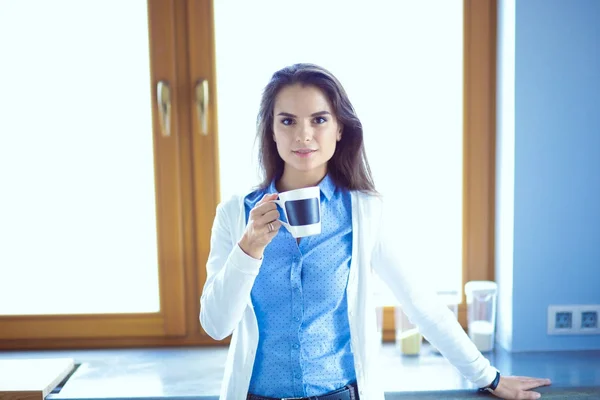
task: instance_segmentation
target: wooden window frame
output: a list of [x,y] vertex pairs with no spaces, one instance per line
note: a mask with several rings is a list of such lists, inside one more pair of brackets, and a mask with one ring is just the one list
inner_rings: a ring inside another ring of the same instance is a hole
[[[205,334],[199,324],[199,299],[206,277],[205,266],[209,251],[211,227],[219,197],[218,142],[213,0],[194,1],[148,0],[152,69],[153,100],[156,104],[156,81],[163,79],[170,80],[173,93],[173,130],[176,139],[166,144],[160,141],[155,105],[153,109],[157,195],[157,214],[159,243],[161,312],[150,314],[134,314],[0,317],[0,349],[106,348],[228,344],[229,338],[217,343]],[[464,0],[464,99],[463,232],[463,281],[494,279],[495,137],[496,27],[497,0]],[[195,109],[194,86],[199,78],[208,79],[210,92],[208,136],[200,134]],[[392,342],[395,338],[393,309],[389,307],[384,310],[383,339]],[[466,327],[465,295],[459,307],[459,322]]]
[[[496,88],[496,52],[497,6],[496,0],[464,0],[464,42],[463,139],[463,260],[462,271],[463,283],[474,280],[495,280],[494,251],[496,136],[495,130]],[[395,341],[395,326],[394,311],[392,307],[385,307],[383,317],[383,341]],[[465,294],[463,290],[462,301],[458,308],[458,319],[463,328],[467,328],[467,314]]]
[[[186,225],[190,211],[186,199],[190,197],[186,192],[189,188],[186,175],[182,148],[183,124],[181,109],[183,99],[176,95],[172,96],[171,103],[176,115],[171,118],[171,135],[167,137],[163,135],[156,110],[156,89],[158,81],[168,81],[171,88],[171,93],[177,94],[177,88],[181,82],[178,59],[181,53],[180,30],[177,22],[185,13],[179,2],[171,0],[148,0],[148,11],[151,77],[153,110],[152,114],[155,186],[160,311],[155,313],[138,313],[0,316],[0,349],[86,348],[136,345],[153,342],[157,338],[181,338],[187,335],[186,308],[188,301],[184,287],[186,283],[187,267],[192,261],[186,259],[184,241],[191,236]],[[23,288],[23,297],[27,297],[27,287]],[[47,295],[52,296],[52,288]]]

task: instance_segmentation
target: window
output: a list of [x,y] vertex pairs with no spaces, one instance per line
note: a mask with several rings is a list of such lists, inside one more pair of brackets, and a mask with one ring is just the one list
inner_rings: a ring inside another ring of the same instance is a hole
[[[0,107],[11,117],[11,128],[1,130],[0,164],[3,193],[0,203],[0,239],[11,248],[0,256],[0,282],[11,282],[0,303],[0,348],[118,346],[210,343],[198,324],[200,291],[206,278],[205,265],[216,204],[233,190],[228,164],[238,156],[251,163],[255,119],[261,90],[275,69],[298,60],[297,48],[284,48],[282,59],[257,60],[252,53],[228,53],[219,40],[241,41],[239,31],[220,24],[219,16],[231,2],[214,2],[159,0],[131,4],[131,11],[112,12],[117,3],[92,4],[63,0],[52,3],[45,15],[56,15],[53,25],[44,30],[32,22],[32,13],[15,6],[0,10],[0,50],[17,62],[0,66],[0,75],[15,77]],[[435,131],[430,124],[444,118],[454,120],[453,137],[463,135],[462,148],[455,148],[453,177],[462,183],[462,191],[451,185],[453,208],[462,207],[462,226],[452,228],[462,236],[462,254],[453,255],[462,270],[462,281],[492,278],[494,127],[493,119],[495,32],[495,2],[467,0],[461,4],[442,2],[435,7],[454,7],[463,13],[464,57],[444,72],[456,77],[453,95],[463,97],[447,115],[423,113],[420,105],[448,101],[429,97],[437,84],[428,79],[397,107],[384,111],[408,126],[397,126],[397,133]],[[335,44],[320,43],[312,60],[332,70],[345,85],[365,126],[367,149],[378,186],[385,193],[396,189],[376,154],[377,148],[387,150],[384,142],[369,133],[383,130],[377,126],[380,112],[367,111],[374,92],[367,79],[355,80],[356,72],[337,63]],[[418,36],[413,29],[425,35],[427,24],[411,28],[409,17],[402,24],[378,7],[394,2],[375,2],[356,10],[365,20],[386,19],[377,29],[386,36]],[[356,49],[354,65],[366,69],[381,52],[367,33],[353,36],[353,45],[341,44],[348,50]],[[405,78],[420,64],[408,59],[401,74],[390,63],[380,66],[381,76],[398,76],[405,89],[421,80]],[[202,80],[207,80],[210,98],[205,132],[195,92]],[[235,74],[243,74],[249,59],[265,67],[247,80],[246,98],[240,95]],[[239,156],[229,145],[236,130],[225,117],[233,110],[245,128],[238,147],[245,152]],[[431,36],[426,50],[416,39],[408,43],[414,57],[425,54],[443,38]],[[23,26],[25,39],[7,41],[4,30],[16,22]],[[36,52],[28,51],[44,38],[63,37]],[[254,2],[252,6],[270,5],[276,13],[285,2]],[[273,32],[273,23],[254,24],[255,31]],[[429,5],[426,20],[445,14]],[[83,300],[105,296],[95,309]],[[158,87],[169,88],[170,106],[157,104],[168,95]],[[132,301],[128,307],[111,306],[109,296],[117,304]],[[421,143],[429,152],[443,147]],[[106,280],[102,268],[114,267]],[[159,108],[171,113],[165,120]],[[412,183],[423,186],[421,177]],[[103,22],[96,28],[93,18]],[[460,242],[452,250],[460,252]],[[57,72],[66,73],[59,81]]]
[[99,338],[108,341],[185,335],[183,254],[180,154],[176,124],[170,137],[152,126],[160,126],[152,106],[156,101],[152,83],[162,79],[175,84],[175,72],[167,60],[174,60],[174,31],[167,25],[175,17],[170,2],[132,2],[125,5],[118,1],[95,3],[59,0],[54,2],[4,2],[0,4],[0,49],[6,62],[0,64],[0,75],[6,79],[2,98],[3,126],[1,131],[0,168],[3,195],[0,199],[0,236],[3,249],[0,253],[0,343],[7,347],[36,346],[59,346]]
[[[263,0],[259,2],[215,2],[216,61],[218,77],[221,196],[224,200],[237,191],[259,184],[255,132],[255,121],[262,89],[276,69],[298,62],[313,62],[331,70],[342,82],[363,124],[367,154],[377,187],[394,207],[399,247],[403,247],[404,263],[434,280],[432,284],[444,291],[461,291],[462,252],[463,88],[463,2],[454,0],[348,2],[343,0],[323,2],[316,0],[304,1],[299,8],[292,2]],[[280,36],[273,32],[287,32]],[[348,29],[362,25],[361,29]]]

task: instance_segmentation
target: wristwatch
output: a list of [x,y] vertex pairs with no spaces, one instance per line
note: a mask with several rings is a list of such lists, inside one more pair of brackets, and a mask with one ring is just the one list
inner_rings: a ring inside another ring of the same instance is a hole
[[495,378],[489,386],[482,388],[479,389],[478,392],[493,392],[497,387],[499,383],[500,379],[500,374],[498,370]]

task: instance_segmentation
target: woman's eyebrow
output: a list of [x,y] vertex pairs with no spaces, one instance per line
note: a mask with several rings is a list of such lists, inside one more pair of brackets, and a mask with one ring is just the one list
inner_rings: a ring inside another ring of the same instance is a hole
[[[331,115],[331,113],[327,111],[321,111],[311,114],[311,117],[321,116],[322,115]],[[276,115],[280,116],[284,116],[289,117],[296,118],[297,116],[293,114],[285,112],[281,112]]]
[[311,114],[312,118],[313,117],[325,115],[330,115],[332,114],[328,111],[321,111]]

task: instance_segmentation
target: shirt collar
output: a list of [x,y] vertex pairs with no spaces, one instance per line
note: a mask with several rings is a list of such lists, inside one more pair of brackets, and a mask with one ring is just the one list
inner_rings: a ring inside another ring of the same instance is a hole
[[334,183],[329,174],[327,174],[318,185],[321,191],[327,200],[329,201],[333,195],[335,191],[336,187]]

